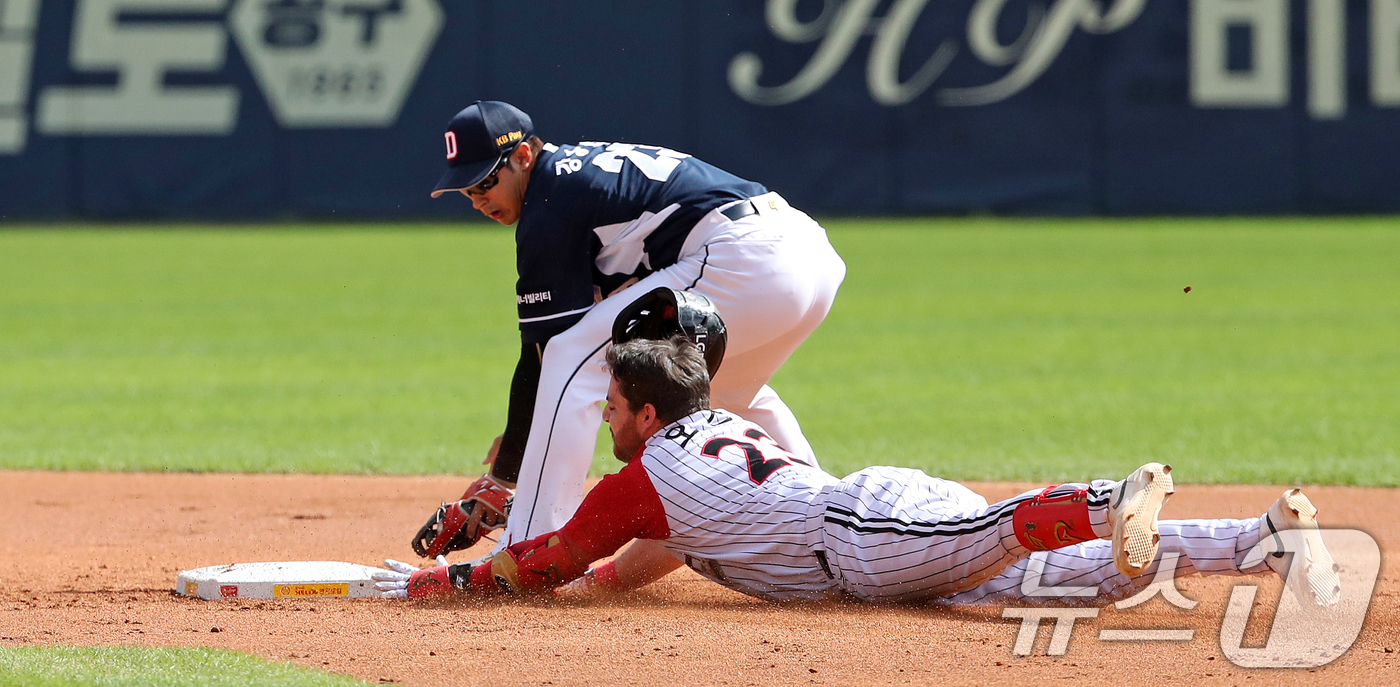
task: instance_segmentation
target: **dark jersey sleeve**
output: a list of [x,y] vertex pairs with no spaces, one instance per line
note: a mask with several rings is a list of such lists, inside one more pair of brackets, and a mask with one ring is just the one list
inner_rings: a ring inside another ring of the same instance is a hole
[[541,366],[544,343],[533,344],[522,343],[521,355],[513,376],[509,394],[507,423],[491,474],[496,478],[513,484],[517,482],[531,425],[536,395],[541,373]]

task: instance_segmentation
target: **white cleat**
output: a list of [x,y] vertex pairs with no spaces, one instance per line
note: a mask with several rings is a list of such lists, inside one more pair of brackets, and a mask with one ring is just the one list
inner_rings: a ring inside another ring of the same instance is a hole
[[1157,556],[1159,540],[1157,517],[1163,505],[1174,492],[1174,484],[1171,475],[1171,466],[1153,462],[1142,466],[1115,487],[1110,497],[1108,519],[1113,528],[1112,542],[1115,565],[1120,572],[1131,577],[1141,576]]
[[[1337,604],[1341,596],[1339,568],[1323,542],[1317,523],[1317,509],[1300,489],[1289,489],[1264,514],[1261,524],[1262,547],[1266,564],[1284,579],[1299,601],[1325,607]],[[1295,555],[1302,557],[1292,566],[1279,531],[1296,530],[1303,534]]]

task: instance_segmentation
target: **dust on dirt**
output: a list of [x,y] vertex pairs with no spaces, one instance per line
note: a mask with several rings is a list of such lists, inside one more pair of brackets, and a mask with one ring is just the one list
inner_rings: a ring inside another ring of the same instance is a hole
[[[1002,618],[1000,609],[877,607],[846,603],[777,605],[750,599],[682,570],[643,591],[610,602],[512,601],[431,604],[374,600],[201,601],[172,594],[178,571],[224,563],[285,560],[339,560],[376,565],[385,557],[416,561],[407,542],[439,500],[461,493],[464,478],[272,475],[0,472],[5,517],[0,532],[0,645],[135,645],[220,647],[350,675],[375,683],[414,685],[775,684],[1039,684],[1062,679],[1169,684],[1400,684],[1400,570],[1386,560],[1363,632],[1347,654],[1320,669],[1240,669],[1226,660],[1219,647],[1219,629],[1230,587],[1242,578],[1189,578],[1179,586],[1200,604],[1189,613],[1158,598],[1131,610],[1104,609],[1094,618],[1077,621],[1066,655],[1047,657],[1048,621],[1028,658],[1012,654],[1020,620]],[[1384,552],[1400,550],[1400,490],[1317,487],[1308,490],[1327,526],[1352,527],[1372,533]],[[1181,485],[1162,517],[1257,517],[1279,494],[1280,487],[1186,485]],[[1108,642],[1097,639],[1100,628],[1194,628],[1190,642]],[[969,484],[992,500],[1015,495],[1030,484]],[[1247,578],[1259,583],[1264,606],[1282,589],[1273,578]],[[1268,620],[1252,621],[1245,642],[1262,642]],[[486,551],[482,548],[453,558],[461,561]]]

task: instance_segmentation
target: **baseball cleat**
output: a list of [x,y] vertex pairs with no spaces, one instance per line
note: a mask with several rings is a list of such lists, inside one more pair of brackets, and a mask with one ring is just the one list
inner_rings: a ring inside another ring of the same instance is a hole
[[1113,528],[1112,542],[1115,565],[1120,572],[1131,577],[1142,575],[1157,555],[1159,540],[1157,517],[1163,505],[1174,492],[1174,483],[1170,474],[1172,466],[1151,462],[1142,466],[1115,487],[1110,497],[1108,519]]
[[[1323,541],[1317,525],[1317,509],[1300,489],[1286,490],[1263,516],[1261,524],[1262,545],[1266,564],[1284,579],[1299,601],[1311,602],[1319,606],[1334,606],[1340,599],[1341,593],[1339,569]],[[1279,531],[1296,530],[1303,534],[1294,547],[1298,549],[1295,554],[1302,558],[1292,567]],[[1290,574],[1290,568],[1294,568],[1294,574]]]

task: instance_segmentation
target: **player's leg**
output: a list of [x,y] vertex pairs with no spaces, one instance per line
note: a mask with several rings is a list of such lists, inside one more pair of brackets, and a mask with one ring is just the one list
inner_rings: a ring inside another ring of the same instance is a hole
[[612,323],[622,308],[656,287],[683,288],[700,273],[701,263],[692,259],[653,274],[593,307],[580,321],[548,342],[543,353],[540,379],[530,431],[522,461],[511,513],[497,548],[562,528],[581,503],[588,471],[593,457],[610,375],[604,369],[605,350],[611,339]]
[[[1266,565],[1243,566],[1245,556],[1260,540],[1258,519],[1220,519],[1216,520],[1159,520],[1160,543],[1158,555],[1141,576],[1129,577],[1115,568],[1111,542],[1103,540],[1090,541],[1064,548],[1036,553],[1011,565],[1000,574],[975,588],[948,596],[943,600],[953,604],[970,604],[1015,601],[1048,602],[1072,599],[1083,602],[1105,602],[1128,597],[1166,575],[1183,576],[1194,574],[1239,575],[1267,572]],[[1034,577],[1027,583],[1025,575],[1032,562],[1040,570],[1038,582]],[[1175,567],[1162,573],[1161,566],[1168,563]]]
[[826,497],[823,537],[829,559],[839,571],[841,588],[867,601],[914,601],[954,594],[980,585],[1034,551],[1059,548],[1094,539],[1112,537],[1110,557],[1121,570],[1130,559],[1138,575],[1156,553],[1156,514],[1173,489],[1167,468],[1150,462],[1119,483],[1101,479],[1090,484],[1066,484],[1028,492],[993,505],[962,495],[966,490],[918,471],[893,468],[868,468],[845,479]]
[[[1332,557],[1317,532],[1316,509],[1300,490],[1288,490],[1260,518],[1234,519],[1168,520],[1159,522],[1161,541],[1158,556],[1142,576],[1130,577],[1119,573],[1113,563],[1113,551],[1109,542],[1095,541],[1033,555],[1010,566],[1003,573],[977,587],[945,598],[951,604],[1040,601],[1047,602],[1071,598],[1082,601],[1107,602],[1130,596],[1156,581],[1191,575],[1250,575],[1274,573],[1286,578],[1298,599],[1325,606],[1335,604],[1340,596],[1340,585]],[[1289,575],[1292,557],[1271,555],[1280,547],[1272,541],[1288,530],[1303,531],[1297,578]],[[1028,584],[1025,577],[1033,562],[1040,575]],[[1161,565],[1174,566],[1163,572]]]
[[729,410],[764,428],[777,443],[795,456],[818,466],[817,458],[804,434],[796,417],[767,382],[792,352],[793,340],[780,340],[738,356],[728,356],[711,390],[711,402],[713,407]]
[[1318,510],[1300,489],[1289,489],[1282,494],[1260,519],[1261,546],[1256,550],[1252,550],[1244,562],[1245,566],[1256,565],[1261,561],[1276,573],[1285,578],[1290,588],[1300,601],[1325,606],[1335,605],[1341,598],[1340,570],[1323,540],[1317,520]]
[[[860,599],[875,602],[906,602],[951,594],[976,586],[1001,573],[1009,565],[1031,553],[1018,541],[1012,516],[1017,506],[1044,493],[1038,489],[991,505],[959,484],[927,476],[918,470],[876,467],[864,469],[842,480],[827,498],[823,536],[827,556],[843,589]],[[1113,482],[1091,485],[1064,485],[1071,489],[1092,488],[1096,510],[1105,509]],[[1081,532],[1085,540],[1109,531],[1105,517],[1099,517],[1100,532]]]
[[[569,330],[551,339],[545,350],[531,429],[521,467],[513,508],[500,545],[561,528],[579,505],[594,448],[609,377],[601,364],[613,321],[621,309],[645,293],[660,286],[698,291],[714,301],[727,326],[729,340],[725,360],[715,384],[722,393],[732,363],[736,381],[762,375],[744,406],[748,407],[771,375],[825,316],[845,268],[831,248],[819,226],[797,210],[788,210],[759,221],[760,215],[724,224],[712,241],[597,305]],[[781,427],[776,430],[759,421],[779,443],[802,435],[794,417],[775,396],[757,406]]]
[[794,209],[766,216],[753,216],[735,223],[736,237],[722,237],[707,246],[707,265],[693,289],[712,299],[731,332],[725,360],[712,384],[712,406],[729,410],[765,428],[775,441],[800,458],[816,460],[796,418],[767,382],[822,322],[830,310],[845,273],[845,266],[827,240],[823,229],[804,214]]

